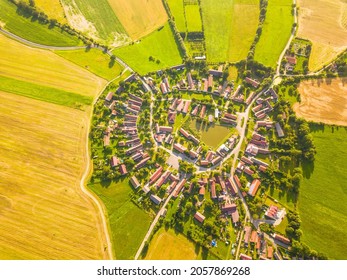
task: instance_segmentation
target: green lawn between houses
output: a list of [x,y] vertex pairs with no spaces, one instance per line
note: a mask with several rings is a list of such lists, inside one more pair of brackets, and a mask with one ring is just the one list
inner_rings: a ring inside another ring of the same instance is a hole
[[151,220],[150,216],[145,212],[134,204],[130,199],[130,194],[133,192],[128,179],[125,179],[117,183],[113,183],[108,186],[104,186],[99,183],[89,184],[88,186],[103,202],[107,210],[111,232],[111,239],[115,258],[119,260],[128,259],[126,260],[133,259],[149,227]]
[[306,243],[313,249],[323,253],[332,259],[346,259],[346,255],[347,241],[346,237],[347,227],[347,187],[346,183],[347,179],[347,169],[345,161],[347,157],[347,128],[343,127],[334,127],[326,125],[311,125],[311,128],[317,152],[315,161],[313,165],[303,164],[304,178],[300,188],[299,201],[299,211],[302,222],[301,228],[303,231],[302,241]]
[[0,0],[1,11],[0,14],[0,26],[9,31],[25,39],[36,43],[45,45],[62,46],[76,46],[84,44],[76,37],[64,32],[59,28],[55,27],[53,28],[49,28],[48,25],[44,25],[25,17],[21,16],[17,13],[17,6],[7,0]]
[[[120,48],[114,49],[113,53],[127,63],[136,71],[140,74],[143,75],[147,73],[182,63],[182,59],[180,54],[172,32],[168,24],[165,24],[165,26],[159,30],[155,31],[146,37],[131,45]],[[151,55],[154,59],[154,61],[150,60]]]
[[268,3],[266,16],[265,21],[263,25],[262,33],[258,42],[255,49],[254,60],[258,61],[266,66],[275,67],[278,59],[283,50],[287,43],[291,33],[292,27],[294,21],[292,13],[292,0],[269,0]]

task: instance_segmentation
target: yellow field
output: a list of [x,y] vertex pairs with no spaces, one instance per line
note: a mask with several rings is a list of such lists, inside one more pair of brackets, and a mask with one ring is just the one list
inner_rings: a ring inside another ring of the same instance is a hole
[[342,51],[347,47],[347,2],[344,0],[298,0],[299,12],[299,23],[298,36],[302,38],[309,39],[313,43],[310,60],[309,61],[309,68],[311,71],[315,71],[321,68],[325,64],[331,61]]
[[164,24],[168,18],[167,14],[161,0],[134,0],[130,1],[126,0],[108,0],[116,15],[120,21],[127,32],[134,41],[150,33],[158,28]]
[[52,87],[78,93],[83,95],[92,96],[99,92],[106,83],[106,81],[94,75],[88,71],[66,60],[50,51],[31,48],[21,44],[2,35],[0,35],[0,75],[31,82],[38,84]]
[[80,180],[85,167],[85,148],[87,113],[69,108],[6,93],[0,91],[0,152],[0,259],[99,259],[108,258],[107,251],[104,251],[104,234],[98,209],[82,192],[79,186]]
[[[55,19],[59,21],[61,23],[67,23],[67,22],[63,8],[60,2],[60,0],[48,0],[50,1],[44,0],[35,0],[35,5],[41,10],[51,19]],[[29,0],[25,1],[29,3]]]
[[167,231],[164,229],[160,229],[153,238],[151,242],[145,259],[150,260],[194,260],[199,257],[195,251],[195,247],[194,243],[190,242],[186,237],[180,234],[177,234],[171,229]]
[[337,79],[315,80],[305,81],[300,84],[299,90],[302,102],[294,104],[294,110],[299,117],[302,117],[310,121],[320,122],[328,124],[333,124],[347,126],[347,78],[335,78]]

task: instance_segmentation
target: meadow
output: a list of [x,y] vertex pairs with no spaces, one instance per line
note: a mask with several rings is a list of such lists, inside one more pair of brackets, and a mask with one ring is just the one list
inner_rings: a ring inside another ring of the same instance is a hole
[[[181,56],[171,30],[167,23],[163,28],[150,34],[139,41],[131,45],[112,50],[114,54],[122,59],[128,64],[137,72],[142,75],[154,71],[175,65],[180,64],[182,60]],[[150,57],[154,57],[154,61],[150,61]]]
[[266,66],[272,67],[276,67],[277,62],[281,53],[286,45],[291,34],[292,26],[294,21],[292,13],[292,0],[272,0],[268,2],[266,17],[263,26],[262,33],[258,42],[255,49],[254,60],[258,61]]
[[345,183],[347,179],[347,169],[345,164],[347,145],[346,139],[347,135],[347,131],[345,127],[336,127],[325,125],[316,125],[312,124],[311,129],[317,152],[315,159],[314,164],[303,164],[304,178],[300,188],[299,201],[299,210],[302,223],[301,228],[303,231],[302,241],[308,244],[312,249],[325,254],[332,259],[346,259],[346,249],[347,245],[346,236],[347,226],[346,222],[347,216],[347,188]]
[[60,51],[55,51],[55,53],[64,58],[82,67],[100,77],[104,79],[109,80],[117,76],[122,72],[123,68],[117,61],[112,62],[109,56],[98,49],[80,49],[82,50]]
[[124,0],[108,0],[111,7],[126,31],[133,40],[137,40],[142,37],[149,34],[163,25],[164,25],[168,18],[166,11],[161,0],[134,0],[130,1]]
[[12,3],[7,0],[0,0],[1,11],[0,16],[0,26],[3,26],[3,28],[13,33],[30,41],[37,43],[46,45],[59,46],[78,46],[84,43],[76,37],[64,32],[59,28],[55,27],[53,28],[49,28],[48,25],[44,25],[25,17],[18,15],[17,11],[17,7]]
[[95,96],[102,88],[106,84],[105,80],[98,77],[86,70],[76,65],[49,51],[31,48],[21,44],[0,34],[0,62],[0,72],[2,76],[40,85],[47,87],[54,88],[87,96]]
[[298,36],[310,40],[312,43],[312,49],[309,61],[309,69],[312,71],[317,71],[326,64],[330,62],[341,52],[346,49],[347,41],[347,2],[343,0],[298,0],[299,11]]
[[200,14],[200,9],[199,5],[185,5],[184,10],[185,8],[185,15],[187,26],[188,32],[198,32],[202,31],[202,22]]
[[187,28],[186,27],[186,22],[184,14],[184,7],[183,0],[168,0],[168,5],[169,3],[170,10],[174,18],[176,25],[177,29],[181,32],[185,32]]
[[88,118],[86,112],[52,104],[0,91],[0,148],[1,152],[0,165],[0,259],[110,259],[105,248],[106,241],[101,221],[101,214],[95,204],[83,194],[80,188],[80,182],[87,158],[85,151]]
[[[38,9],[43,11],[49,18],[55,19],[59,22],[65,24],[63,23],[67,23],[67,21],[65,15],[64,10],[60,2],[60,0],[49,0],[51,1],[43,0],[35,0],[35,5]],[[26,0],[27,3],[30,3],[29,0]]]
[[125,30],[109,4],[108,0],[90,0],[86,1],[80,0],[60,0],[64,8],[67,19],[70,25],[76,29],[95,39],[113,46],[121,45],[129,41]]
[[203,21],[206,41],[207,59],[211,62],[217,62],[226,61],[235,62],[246,58],[248,52],[253,41],[258,24],[259,12],[259,0],[222,0],[218,1],[210,0],[202,0],[201,4]]
[[111,239],[113,246],[115,259],[133,259],[149,227],[151,220],[150,216],[132,202],[130,196],[133,191],[129,183],[129,180],[126,179],[117,183],[113,183],[107,186],[99,183],[90,183],[88,186],[96,195],[100,197],[106,208],[108,215],[111,232]]

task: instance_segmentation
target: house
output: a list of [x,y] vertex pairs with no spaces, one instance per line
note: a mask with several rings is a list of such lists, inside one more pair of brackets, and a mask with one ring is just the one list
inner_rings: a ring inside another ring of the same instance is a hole
[[258,235],[257,231],[253,230],[251,234],[250,243],[254,243],[253,244],[257,243],[258,239]]
[[206,155],[206,160],[210,162],[212,159],[214,154],[213,151],[208,151]]
[[176,109],[179,113],[180,112],[183,110],[185,102],[183,100],[179,99],[177,102],[177,103],[178,104]]
[[288,62],[288,63],[292,65],[296,65],[297,64],[297,60],[295,56],[294,57],[292,56],[286,56],[285,58]]
[[177,65],[170,68],[170,69],[177,70],[177,71],[185,69],[185,65],[183,64],[179,64],[181,65]]
[[272,246],[268,246],[267,251],[267,259],[273,259],[273,251],[274,251]]
[[162,175],[159,180],[155,183],[155,186],[157,189],[161,187],[167,180],[171,173],[169,170],[166,170]]
[[237,209],[236,211],[232,212],[231,211],[231,215],[232,221],[234,225],[238,223],[239,221],[239,213]]
[[248,245],[250,239],[251,233],[252,230],[250,226],[245,226],[244,229],[244,241],[245,245]]
[[234,175],[233,179],[234,177],[234,181],[239,189],[241,189],[242,186],[239,178],[237,175]]
[[247,164],[250,165],[254,164],[252,163],[254,162],[250,159],[244,156],[242,156],[241,161],[242,161]]
[[197,213],[194,215],[194,217],[198,222],[203,223],[204,219],[205,221],[205,216],[199,212],[195,212]]
[[153,202],[157,205],[159,205],[162,201],[163,200],[159,197],[153,194],[150,195],[150,200]]
[[233,196],[237,195],[238,191],[236,185],[230,177],[228,178],[227,179],[228,187],[230,191]]
[[211,196],[212,199],[216,199],[217,198],[216,193],[216,189],[215,182],[214,180],[210,180]]
[[126,175],[128,173],[125,165],[123,164],[121,165],[120,166],[119,170],[121,174],[122,175]]
[[108,134],[104,135],[103,142],[104,143],[104,147],[106,147],[110,145],[110,133],[106,133]]
[[222,161],[222,157],[218,156],[216,157],[211,161],[212,165],[215,165]]
[[210,76],[211,75],[212,75],[218,78],[223,76],[223,72],[218,70],[211,69],[210,68],[208,72]]
[[209,161],[205,160],[200,160],[200,165],[203,166],[208,166],[209,165]]
[[187,75],[188,87],[189,89],[194,90],[195,88],[195,87],[192,77],[191,73],[189,72]]
[[252,100],[255,95],[255,92],[252,92],[246,100],[245,102],[247,106],[248,105],[250,104]]
[[253,169],[252,171],[247,165],[244,169],[244,171],[247,175],[252,176],[254,173]]
[[252,257],[249,256],[245,254],[241,253],[239,257],[241,261],[242,260],[252,260]]
[[255,80],[248,77],[246,77],[245,80],[246,83],[250,84],[254,87],[257,88],[260,84],[259,82]]
[[211,89],[212,91],[213,83],[213,75],[209,75],[208,78],[208,89]]
[[260,165],[259,168],[259,170],[262,172],[264,172],[268,169],[264,166]]
[[136,189],[140,186],[140,182],[139,184],[138,179],[134,176],[133,175],[130,179],[130,182],[132,186]]
[[181,153],[183,153],[188,149],[182,145],[178,143],[174,143],[173,148],[177,151]]
[[111,167],[115,167],[119,165],[121,162],[116,156],[112,156],[110,161]]
[[237,120],[237,116],[229,113],[225,113],[224,116],[226,118],[234,120]]
[[168,92],[168,90],[165,83],[163,82],[161,82],[160,87],[161,90],[163,94],[169,93]]
[[284,133],[279,123],[277,122],[275,125],[276,131],[278,135],[279,138],[284,137]]
[[268,164],[256,158],[252,157],[251,159],[255,164],[265,166],[263,167],[268,167]]
[[160,166],[151,176],[149,182],[150,186],[152,184],[158,179],[162,172],[163,168]]
[[186,138],[189,138],[190,134],[185,130],[186,129],[180,128],[179,132]]
[[222,206],[221,210],[223,214],[230,214],[235,211],[237,210],[236,204],[235,203],[229,204],[231,203],[229,203],[225,204],[224,206]]
[[114,92],[108,92],[107,96],[105,97],[105,101],[110,102],[111,102],[111,101],[113,97]]
[[223,117],[219,120],[223,123],[235,125],[237,125],[237,122],[228,118],[224,117]]
[[168,126],[159,126],[159,132],[166,133],[171,133],[173,129],[172,127]]
[[186,183],[186,179],[182,179],[177,185],[175,192],[173,195],[174,198],[177,198],[179,194],[183,188],[185,183]]
[[199,109],[199,105],[196,105],[192,111],[191,110],[191,115],[196,116]]
[[143,159],[138,163],[134,166],[135,171],[136,170],[142,168],[150,159],[149,155],[148,157],[147,157]]
[[199,154],[196,152],[192,150],[189,150],[189,154],[192,159],[194,159],[198,158]]
[[200,118],[204,118],[205,116],[206,111],[206,107],[207,106],[203,105],[201,110],[200,113]]
[[171,124],[173,124],[175,121],[177,113],[175,112],[169,111],[168,116],[168,122]]
[[267,210],[265,213],[265,217],[268,217],[266,218],[274,220],[278,219],[278,207],[273,205],[271,205]]
[[190,134],[189,137],[189,139],[195,143],[197,146],[200,142],[201,141],[194,136],[194,135]]
[[246,148],[245,153],[250,155],[255,156],[258,154],[258,149],[259,151],[258,147],[252,144],[248,144]]
[[189,101],[188,99],[185,103],[184,107],[182,112],[185,114],[187,114],[187,113],[189,109],[189,107],[191,103],[190,99]]
[[207,92],[208,92],[208,79],[203,79],[204,85],[204,90],[202,91]]
[[199,190],[199,194],[200,196],[204,196],[205,194],[205,187],[203,186],[201,186]]
[[167,77],[166,76],[163,80],[163,81],[165,84],[168,91],[170,91],[170,87],[171,89],[169,81]]
[[262,182],[258,179],[254,179],[249,189],[248,194],[253,197],[254,197],[261,183]]
[[290,240],[287,238],[281,235],[275,233],[274,235],[273,233],[273,238],[276,240],[281,242],[287,245],[291,244],[290,243]]
[[210,114],[208,117],[208,119],[209,123],[213,123],[214,120],[213,115]]
[[134,74],[136,73],[132,74],[125,79],[124,78],[124,83],[130,82],[129,83],[135,80],[136,80],[136,74]]
[[141,144],[134,146],[126,151],[126,155],[130,155],[139,150],[142,149],[142,144]]
[[137,100],[137,101],[142,103],[143,101],[143,99],[133,94],[129,93],[128,96],[132,99]]

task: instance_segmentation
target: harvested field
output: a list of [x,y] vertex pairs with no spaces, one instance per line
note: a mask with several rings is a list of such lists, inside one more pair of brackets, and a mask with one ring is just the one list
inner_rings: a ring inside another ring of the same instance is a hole
[[109,258],[105,249],[105,234],[102,226],[100,213],[94,203],[81,192],[80,181],[85,168],[86,160],[85,150],[86,130],[88,120],[86,112],[52,104],[0,91],[0,148],[1,152],[0,163],[0,259],[100,259]]
[[315,71],[334,59],[339,53],[346,49],[347,43],[347,2],[344,0],[298,0],[299,12],[299,23],[298,36],[310,40],[313,44],[309,64],[309,68],[311,71]]
[[[67,23],[67,22],[63,8],[60,2],[60,0],[48,0],[50,1],[44,0],[35,0],[35,5],[38,9],[43,11],[49,18],[52,18],[57,20],[62,23]],[[25,1],[29,3],[29,0]]]
[[199,5],[187,5],[183,8],[185,8],[185,14],[188,32],[201,32],[202,30],[202,22],[200,14],[200,9]]
[[158,28],[164,25],[168,18],[167,14],[161,0],[134,0],[130,1],[126,0],[108,0],[113,10],[126,31],[133,40],[136,40],[152,32]]
[[337,79],[313,80],[305,81],[300,84],[299,90],[302,102],[294,104],[293,108],[297,115],[311,121],[347,126],[347,78],[335,78]]
[[176,0],[168,0],[168,5],[169,3],[170,10],[174,18],[176,25],[177,29],[181,32],[185,32],[186,30],[186,22],[184,14],[184,7],[183,0],[178,1]]
[[72,63],[49,51],[31,48],[21,44],[2,35],[0,35],[0,63],[0,75],[41,85],[77,93],[87,96],[93,96],[102,89],[106,82],[105,80],[98,77],[86,70]]

